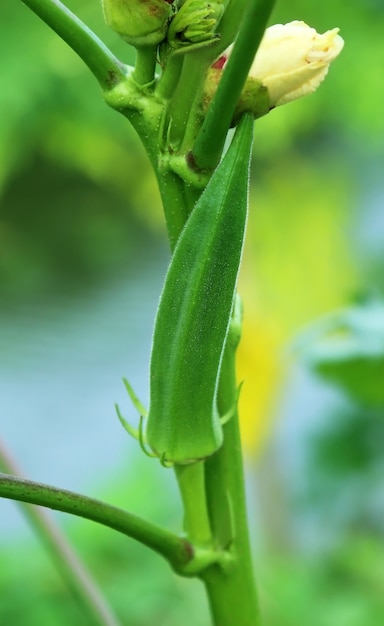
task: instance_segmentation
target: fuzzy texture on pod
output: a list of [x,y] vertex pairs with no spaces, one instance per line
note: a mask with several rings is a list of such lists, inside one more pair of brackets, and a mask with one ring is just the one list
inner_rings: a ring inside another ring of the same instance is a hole
[[222,445],[223,434],[216,399],[220,366],[231,316],[238,273],[242,252],[247,214],[249,168],[253,131],[253,120],[250,114],[242,118],[230,147],[192,212],[180,236],[169,267],[160,301],[155,324],[150,367],[150,405],[146,433],[147,442],[155,453],[166,462],[187,464],[210,456]]

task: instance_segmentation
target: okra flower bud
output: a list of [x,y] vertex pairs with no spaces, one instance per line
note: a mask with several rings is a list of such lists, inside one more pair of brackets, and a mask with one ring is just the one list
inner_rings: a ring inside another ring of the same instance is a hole
[[[244,111],[251,111],[256,119],[275,107],[289,102],[315,91],[326,76],[330,63],[338,56],[344,45],[343,39],[338,35],[339,29],[335,28],[322,34],[301,21],[295,21],[285,24],[277,24],[267,28],[251,68],[234,115],[233,124],[236,124],[239,117]],[[208,75],[205,88],[203,111],[207,108],[231,52],[231,45],[213,65]]]
[[279,106],[315,91],[326,76],[330,63],[338,56],[344,45],[343,39],[338,35],[339,29],[335,28],[322,34],[317,33],[315,29],[300,21],[294,21],[287,24],[276,24],[267,29],[264,36],[251,68],[249,78],[261,82],[268,90],[271,107]]
[[168,24],[170,18],[172,14],[172,1],[162,0],[102,0],[104,14],[105,20],[109,27],[116,32],[129,43],[137,47],[156,45],[163,41],[166,36]]

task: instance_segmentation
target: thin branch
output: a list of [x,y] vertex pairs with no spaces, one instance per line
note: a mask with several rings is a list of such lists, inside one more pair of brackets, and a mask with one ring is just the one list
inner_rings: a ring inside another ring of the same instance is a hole
[[[47,511],[37,506],[21,502],[21,507],[28,520],[46,546],[55,561],[58,568],[76,597],[90,614],[94,623],[103,626],[119,626],[119,623],[103,596],[92,576],[71,546],[57,525]],[[6,471],[15,474],[20,474],[20,469],[0,440],[0,467]]]
[[43,506],[94,521],[124,534],[142,543],[162,556],[176,569],[185,567],[194,557],[194,546],[189,542],[152,523],[142,519],[126,511],[103,502],[77,493],[9,475],[0,473],[0,496],[14,500],[26,502]]
[[20,0],[26,5],[60,36],[77,54],[85,63],[96,78],[103,90],[108,90],[126,78],[127,68],[84,23],[63,4],[58,0]]

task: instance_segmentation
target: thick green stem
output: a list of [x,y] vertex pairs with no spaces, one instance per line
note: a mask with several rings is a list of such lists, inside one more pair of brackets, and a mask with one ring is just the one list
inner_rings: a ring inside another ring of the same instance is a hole
[[[222,448],[205,462],[206,468],[206,483],[211,525],[213,534],[220,542],[222,548],[229,548],[234,560],[228,571],[216,565],[207,569],[201,576],[206,587],[213,619],[215,626],[257,626],[261,624],[254,579],[247,521],[241,445],[237,409],[234,415],[224,427],[224,442]],[[219,407],[222,414],[237,406],[238,390],[236,385],[235,366],[235,357],[239,334],[238,323],[232,324],[223,359],[219,390]]]
[[185,186],[182,180],[179,176],[168,169],[167,171],[163,171],[157,172],[158,183],[162,200],[167,227],[168,237],[171,250],[173,252],[179,236],[183,228],[188,217],[188,208],[186,205],[185,190]]
[[126,66],[119,61],[104,44],[83,22],[58,0],[20,0],[35,13],[65,41],[78,55],[85,63],[96,78],[103,90],[108,90],[126,78]]
[[220,159],[227,133],[242,90],[274,4],[275,0],[251,0],[246,10],[237,39],[209,108],[206,117],[197,137],[192,150],[194,162],[199,169],[210,170],[216,166]]
[[148,94],[145,88],[140,88],[135,81],[129,77],[115,88],[103,94],[107,104],[124,115],[130,122],[137,132],[143,143],[156,175],[162,200],[171,250],[175,247],[177,240],[189,214],[189,200],[186,196],[186,186],[182,178],[172,170],[170,163],[170,155],[163,149],[166,142],[167,128],[167,119],[164,102],[154,94]]
[[158,526],[116,507],[103,502],[80,494],[5,474],[0,474],[0,497],[36,504],[85,518],[99,523],[124,534],[140,542],[161,555],[175,568],[181,568],[189,563],[194,558],[194,548],[191,543],[169,532]]
[[[93,623],[102,626],[119,626],[119,623],[103,596],[95,581],[52,518],[48,515],[47,511],[34,505],[21,502],[21,507],[29,522],[47,548],[67,584],[83,608],[89,615]],[[13,474],[20,474],[20,470],[1,442],[0,443],[0,469]]]

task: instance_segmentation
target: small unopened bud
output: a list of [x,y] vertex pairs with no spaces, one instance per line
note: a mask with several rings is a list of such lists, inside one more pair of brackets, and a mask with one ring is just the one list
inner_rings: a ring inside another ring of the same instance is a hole
[[208,3],[203,0],[185,0],[172,20],[167,35],[168,41],[172,48],[190,47],[194,45],[204,44],[215,40],[219,37],[215,31],[224,11],[222,0],[214,0]]
[[169,20],[172,14],[171,2],[164,0],[102,0],[103,9],[106,22],[110,28],[116,32],[125,40],[136,47],[149,46],[153,46],[158,44],[163,41],[166,35]]

